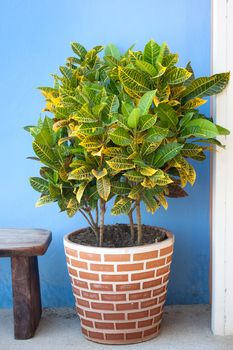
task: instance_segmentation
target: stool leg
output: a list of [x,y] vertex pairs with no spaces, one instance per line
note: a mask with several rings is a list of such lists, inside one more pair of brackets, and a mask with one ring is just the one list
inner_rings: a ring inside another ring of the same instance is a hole
[[13,299],[14,317],[14,331],[15,339],[27,339],[33,337],[41,317],[41,307],[40,286],[39,279],[38,262],[36,257],[15,256],[11,258],[12,276]]

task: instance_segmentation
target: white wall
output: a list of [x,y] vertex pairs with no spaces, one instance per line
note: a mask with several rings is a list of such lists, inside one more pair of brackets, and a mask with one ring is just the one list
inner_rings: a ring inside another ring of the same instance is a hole
[[231,135],[221,140],[226,146],[225,150],[220,149],[214,154],[213,165],[213,191],[212,214],[212,330],[215,335],[228,335],[233,334],[233,81],[233,0],[212,0],[212,7],[213,12],[212,23],[212,33],[213,73],[217,73],[225,71],[231,71],[231,80],[227,88],[224,92],[217,96],[214,102],[214,111],[216,122],[231,130]]

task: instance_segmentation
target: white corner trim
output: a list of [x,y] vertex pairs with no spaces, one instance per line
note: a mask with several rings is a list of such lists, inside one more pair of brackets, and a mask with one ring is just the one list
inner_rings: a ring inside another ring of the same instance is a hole
[[214,114],[216,122],[227,128],[231,131],[231,135],[220,139],[226,146],[225,150],[220,149],[214,154],[213,161],[212,214],[212,315],[211,324],[212,330],[215,335],[233,335],[233,80],[233,0],[212,0],[212,63],[213,73],[218,73],[227,71],[231,71],[231,80],[226,90],[215,98],[214,103]]

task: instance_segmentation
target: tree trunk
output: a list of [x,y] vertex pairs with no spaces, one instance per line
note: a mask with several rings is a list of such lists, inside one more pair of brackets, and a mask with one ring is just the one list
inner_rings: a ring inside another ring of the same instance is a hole
[[129,219],[130,223],[130,227],[131,241],[134,242],[135,235],[134,228],[133,216],[133,212],[131,209],[128,214]]
[[136,208],[137,224],[137,235],[138,233],[137,241],[138,245],[140,245],[142,241],[142,228],[141,217],[140,204],[140,200],[137,200],[136,203]]
[[101,197],[100,199],[100,228],[99,233],[100,231],[99,238],[99,246],[102,246],[103,245],[104,233],[104,219],[106,207],[105,209],[105,202]]

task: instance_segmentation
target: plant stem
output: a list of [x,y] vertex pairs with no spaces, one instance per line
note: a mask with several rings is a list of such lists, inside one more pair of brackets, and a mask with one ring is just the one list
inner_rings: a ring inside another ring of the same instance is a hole
[[88,208],[85,210],[89,217],[94,227],[95,225],[97,228],[95,221],[93,217],[90,209]]
[[93,225],[91,221],[83,210],[79,209],[80,212],[86,220],[90,226],[90,227],[94,233],[97,239],[98,239],[98,228],[94,225]]
[[129,219],[130,223],[130,227],[131,241],[134,242],[135,236],[134,226],[133,217],[133,212],[135,209],[135,204],[130,210],[128,214]]
[[100,231],[99,238],[99,246],[102,246],[103,245],[104,233],[104,220],[106,208],[105,206],[105,202],[101,197],[100,199],[100,228],[99,233]]
[[98,203],[97,201],[96,212],[96,217],[95,222],[96,220],[96,225],[98,228],[99,224],[99,210]]
[[138,234],[137,241],[138,245],[140,245],[142,241],[142,228],[141,217],[140,204],[140,200],[137,200],[136,203],[136,208],[137,224],[137,236]]
[[130,223],[130,229],[131,241],[134,242],[135,233],[134,232],[134,225],[132,211],[130,210],[128,214],[129,219]]

